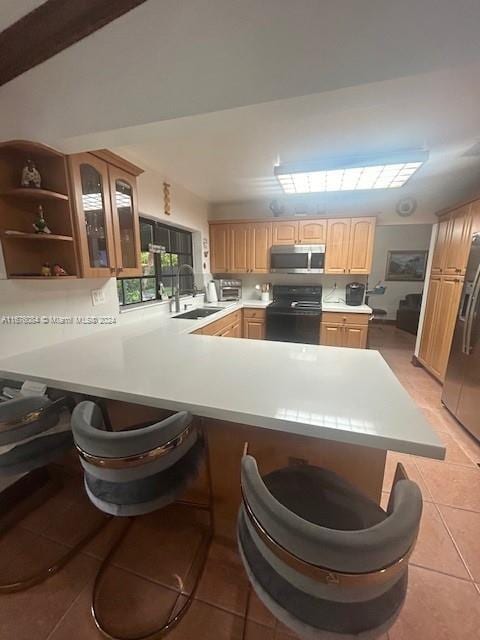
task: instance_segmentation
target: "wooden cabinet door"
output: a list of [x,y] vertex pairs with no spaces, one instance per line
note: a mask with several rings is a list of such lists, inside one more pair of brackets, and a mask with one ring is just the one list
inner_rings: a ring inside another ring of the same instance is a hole
[[320,344],[326,346],[343,347],[344,343],[343,325],[339,324],[322,322],[321,324],[320,337]]
[[443,272],[446,256],[447,247],[449,242],[449,238],[451,233],[451,223],[450,219],[444,219],[439,222],[436,242],[432,260],[431,275],[441,275]]
[[230,249],[229,272],[236,273],[247,273],[249,270],[249,263],[250,249],[249,245],[250,239],[250,225],[246,223],[236,223],[230,225]]
[[448,238],[444,252],[443,275],[461,275],[465,274],[466,265],[471,244],[472,224],[471,205],[467,205],[454,212],[451,216]]
[[348,324],[343,327],[344,334],[343,337],[343,347],[365,349],[367,345],[368,326],[362,325],[348,325]]
[[428,364],[431,370],[439,379],[443,381],[447,366],[455,325],[456,319],[463,283],[463,279],[459,277],[443,277],[440,281],[440,287],[438,303],[433,325],[435,330],[431,340]]
[[349,254],[347,272],[351,274],[367,275],[371,272],[371,268],[373,253],[374,238],[376,219],[372,217],[368,218],[352,218],[351,223],[349,241]]
[[272,245],[272,223],[265,222],[253,223],[249,224],[250,229],[249,248],[250,252],[249,259],[249,271],[255,273],[269,273],[270,269],[270,249]]
[[108,165],[103,161],[88,153],[83,153],[70,156],[68,160],[72,187],[74,195],[76,219],[79,242],[79,253],[83,277],[98,277],[107,278],[116,274],[116,262],[110,194],[108,170]]
[[328,220],[327,229],[327,238],[325,254],[325,273],[330,274],[343,274],[347,273],[349,256],[349,243],[351,222],[351,218],[339,219]]
[[244,338],[261,340],[265,339],[265,321],[261,319],[251,318],[244,318],[243,327],[243,336]]
[[239,321],[234,324],[232,328],[232,332],[233,336],[231,337],[242,338],[243,336],[242,325],[241,321]]
[[297,243],[299,234],[298,229],[299,223],[296,221],[273,221],[272,235],[273,233],[272,242],[273,245],[288,245]]
[[419,354],[420,360],[427,365],[429,364],[433,340],[436,333],[436,320],[438,316],[438,308],[440,299],[441,283],[441,278],[438,276],[433,276],[430,280],[428,289],[424,320]]
[[212,224],[210,227],[210,243],[211,265],[211,272],[214,274],[220,274],[229,272],[230,250],[230,224]]
[[327,220],[320,220],[316,221],[312,220],[303,220],[299,221],[298,234],[298,242],[301,244],[325,244],[327,235]]
[[140,238],[140,230],[137,199],[136,178],[124,171],[113,166],[109,166],[108,170],[110,183],[110,194],[116,261],[116,268],[117,276],[126,277],[142,276]]

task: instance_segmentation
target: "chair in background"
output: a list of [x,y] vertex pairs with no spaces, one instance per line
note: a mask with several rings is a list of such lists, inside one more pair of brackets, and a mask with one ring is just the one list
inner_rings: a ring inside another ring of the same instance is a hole
[[415,335],[417,334],[419,320],[422,300],[422,294],[407,294],[403,300],[400,300],[396,316],[396,327]]
[[374,638],[384,634],[397,617],[405,598],[408,576],[408,559],[414,548],[419,528],[422,509],[422,497],[418,486],[407,479],[402,465],[398,465],[387,512],[336,474],[328,470],[308,465],[292,466],[280,469],[261,477],[254,457],[245,454],[242,461],[241,478],[243,501],[239,514],[237,534],[240,553],[250,582],[257,595],[274,616],[301,638]]
[[213,520],[211,484],[205,440],[188,412],[177,413],[157,423],[121,431],[105,431],[103,416],[97,404],[86,400],[76,406],[72,415],[72,426],[74,439],[84,471],[84,483],[88,497],[97,508],[105,513],[125,518],[125,525],[99,570],[94,584],[92,600],[92,613],[98,629],[108,637],[120,637],[109,629],[101,610],[100,589],[107,572],[135,517],[154,512],[176,502],[192,479],[197,475],[202,460],[206,460],[209,489],[209,504],[181,504],[197,509],[201,509],[209,513],[209,525],[201,540],[184,584],[191,578],[193,586],[188,594],[180,592],[168,616],[156,630],[136,636],[128,635],[128,640],[139,638],[154,638],[167,632],[177,624],[186,612],[191,603],[203,571],[213,533]]

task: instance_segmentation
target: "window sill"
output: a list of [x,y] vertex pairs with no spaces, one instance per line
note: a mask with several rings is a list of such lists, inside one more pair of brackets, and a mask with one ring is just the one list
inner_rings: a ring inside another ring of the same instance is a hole
[[[159,299],[123,306],[119,306],[119,310],[120,314],[133,312],[139,310],[149,309],[153,307],[163,307],[170,304],[172,299],[170,298],[167,300],[157,300]],[[184,294],[180,296],[180,300],[194,299],[191,294]],[[197,293],[196,298],[206,295],[204,293]]]

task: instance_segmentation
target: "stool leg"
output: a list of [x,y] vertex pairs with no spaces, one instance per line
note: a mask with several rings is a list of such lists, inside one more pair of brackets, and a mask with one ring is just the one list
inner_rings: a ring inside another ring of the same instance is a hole
[[[192,603],[203,573],[214,532],[213,501],[213,495],[208,445],[208,441],[204,437],[206,471],[208,487],[208,504],[203,504],[184,501],[176,501],[175,504],[189,508],[202,510],[207,512],[209,516],[209,524],[207,530],[201,539],[187,573],[184,584],[188,582],[191,575],[194,575],[193,585],[189,593],[185,594],[183,588],[178,594],[165,621],[159,628],[142,635],[120,637],[112,634],[102,620],[98,605],[98,598],[99,590],[103,576],[109,565],[112,558],[132,525],[134,518],[129,519],[115,540],[108,554],[102,563],[95,579],[92,596],[92,615],[98,630],[110,640],[152,640],[162,637],[174,628],[181,620],[187,612]],[[186,598],[182,605],[178,606],[182,598]]]
[[252,588],[250,582],[248,584],[247,600],[245,614],[243,619],[242,640],[246,640],[246,633],[251,600]]

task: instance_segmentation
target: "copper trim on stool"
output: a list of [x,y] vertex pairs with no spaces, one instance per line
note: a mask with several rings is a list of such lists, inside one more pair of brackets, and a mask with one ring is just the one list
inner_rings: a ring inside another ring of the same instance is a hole
[[106,458],[90,454],[82,449],[77,445],[75,445],[80,457],[86,462],[91,465],[107,469],[124,469],[139,466],[153,461],[169,453],[183,443],[193,431],[196,427],[192,424],[189,424],[184,431],[171,440],[166,443],[148,451],[142,453],[124,457],[110,458]]

